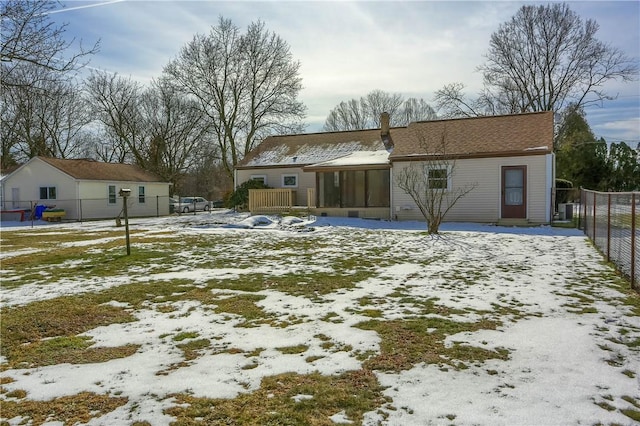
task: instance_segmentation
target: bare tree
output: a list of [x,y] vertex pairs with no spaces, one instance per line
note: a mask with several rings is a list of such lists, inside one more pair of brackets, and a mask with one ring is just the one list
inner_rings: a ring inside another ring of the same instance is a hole
[[438,118],[434,109],[423,99],[409,98],[402,104],[401,110],[397,114],[397,121],[394,122],[394,125],[405,126],[413,122],[429,120],[434,120]]
[[[101,71],[93,71],[85,82],[85,89],[92,116],[99,125],[104,138],[100,147],[97,147],[96,154],[100,159],[123,163],[136,161],[136,151],[142,151],[143,139],[147,133],[140,115],[140,102],[143,89],[138,83],[128,78],[124,78],[117,75]],[[137,158],[141,158],[140,153]]]
[[194,96],[210,119],[220,148],[221,159],[230,177],[236,163],[262,139],[273,132],[278,134],[301,131],[306,107],[296,99],[302,87],[299,75],[300,64],[292,59],[288,44],[277,35],[266,30],[264,23],[259,21],[250,24],[245,35],[229,20],[221,17],[217,26],[213,27],[208,35],[196,35],[193,40],[183,47],[176,58],[165,67],[164,73],[174,79],[181,89]]
[[464,117],[471,117],[483,115],[488,115],[484,109],[480,99],[469,99],[464,92],[465,85],[461,83],[452,83],[445,86],[441,89],[435,92],[434,101],[437,109],[441,117],[447,118]]
[[[16,70],[12,77],[12,81],[30,83],[13,85],[5,87],[0,95],[0,125],[2,129],[2,167],[6,168],[12,164],[21,163],[35,156],[46,156],[60,158],[72,158],[82,153],[85,136],[85,128],[89,120],[79,89],[73,80],[66,81],[53,78],[40,78],[36,76],[51,72],[28,64]],[[36,87],[31,84],[34,80],[40,81]]]
[[358,99],[340,102],[329,114],[323,127],[325,131],[359,130],[380,127],[380,116],[384,111],[390,115],[390,125],[395,126],[405,126],[414,121],[429,120],[436,118],[435,110],[423,99],[410,98],[405,101],[399,93],[392,94],[379,90],[374,90],[365,96]]
[[132,80],[103,72],[93,72],[87,81],[86,89],[93,106],[93,114],[99,121],[106,137],[102,146],[97,147],[96,154],[101,157],[115,158],[121,162],[131,161],[174,184],[174,190],[178,191],[185,174],[200,166],[200,159],[205,156],[211,161],[219,157],[219,153],[215,148],[212,126],[208,116],[201,109],[199,103],[182,92],[166,78],[154,80],[149,88],[145,90],[137,83]]
[[81,155],[84,151],[86,117],[74,78],[89,56],[97,51],[98,44],[85,51],[80,42],[79,51],[72,52],[71,48],[77,41],[65,38],[66,25],[55,26],[48,16],[58,3],[46,1],[24,0],[8,0],[0,3],[0,104],[2,151],[1,167],[5,168],[11,165],[25,161],[35,155],[44,155],[65,158]]
[[598,24],[592,20],[584,21],[565,4],[550,3],[541,6],[523,5],[509,22],[501,24],[496,32],[492,34],[486,63],[479,67],[484,76],[484,88],[477,100],[468,100],[462,92],[463,86],[458,83],[446,86],[436,94],[436,104],[445,116],[467,116],[540,111],[560,111],[570,103],[580,107],[614,98],[604,91],[603,85],[610,80],[632,81],[637,77],[638,65],[620,50],[597,39]]
[[200,108],[196,100],[188,97],[181,92],[166,79],[154,80],[151,88],[143,94],[141,106],[143,119],[148,122],[148,145],[145,152],[140,154],[147,170],[153,171],[174,185],[174,190],[179,191],[182,178],[184,174],[197,168],[205,157],[210,170],[211,164],[220,159],[219,151],[213,139],[212,128],[210,121]]
[[366,108],[366,105],[362,97],[360,100],[354,99],[347,101],[340,102],[329,114],[323,127],[323,131],[339,131],[358,130],[376,127],[372,122]]
[[428,154],[423,161],[410,162],[407,166],[398,168],[398,173],[394,175],[394,180],[400,189],[412,198],[427,223],[428,234],[438,234],[440,226],[447,214],[460,199],[477,187],[475,183],[453,188],[452,183],[456,168],[456,157],[447,153],[446,132],[443,132],[440,142],[440,146],[432,147],[427,146],[425,142],[426,138],[420,138],[420,144],[424,152]]
[[65,36],[66,24],[57,28],[49,18],[49,14],[59,2],[32,0],[7,0],[2,2],[0,9],[1,28],[0,55],[2,88],[19,85],[35,85],[39,80],[27,82],[21,79],[12,79],[13,73],[22,66],[26,64],[44,69],[51,72],[36,74],[40,79],[58,78],[62,75],[70,75],[86,65],[86,58],[98,50],[98,43],[86,50],[79,41],[78,52],[70,53],[70,47],[77,43],[75,39],[69,40]]

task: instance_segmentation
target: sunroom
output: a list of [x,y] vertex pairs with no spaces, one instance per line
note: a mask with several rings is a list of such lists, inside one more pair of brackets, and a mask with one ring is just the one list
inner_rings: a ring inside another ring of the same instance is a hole
[[306,172],[314,172],[316,177],[314,214],[318,215],[386,219],[390,219],[390,163],[388,159],[389,152],[385,150],[365,151],[355,152],[340,158],[307,166],[302,169]]

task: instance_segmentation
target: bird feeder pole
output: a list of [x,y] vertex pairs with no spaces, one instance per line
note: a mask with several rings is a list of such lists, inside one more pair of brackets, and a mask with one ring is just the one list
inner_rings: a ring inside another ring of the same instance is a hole
[[125,222],[126,244],[126,249],[127,255],[130,255],[130,245],[129,226],[128,219],[127,200],[131,193],[131,189],[121,188],[120,191],[120,195],[123,199],[123,211]]

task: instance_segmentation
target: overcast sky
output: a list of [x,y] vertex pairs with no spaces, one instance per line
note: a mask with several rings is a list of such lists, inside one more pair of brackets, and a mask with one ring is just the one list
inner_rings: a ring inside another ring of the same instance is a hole
[[[196,33],[206,34],[222,15],[244,30],[250,22],[259,20],[289,43],[294,59],[300,61],[303,87],[300,98],[307,106],[307,132],[320,131],[327,115],[339,102],[362,96],[375,89],[421,98],[432,104],[435,91],[452,82],[463,82],[472,96],[481,88],[481,74],[476,71],[488,49],[490,36],[500,24],[510,19],[525,2],[489,1],[395,1],[338,2],[334,1],[170,1],[166,0],[62,1],[65,8],[49,16],[59,23],[67,23],[67,34],[83,41],[87,46],[101,39],[101,50],[91,59],[91,66],[147,83],[161,74],[163,68]],[[594,19],[600,26],[599,39],[619,48],[640,64],[640,1],[580,1],[567,4],[584,19]],[[607,84],[608,93],[619,98],[587,109],[587,118],[594,133],[612,142],[622,140],[640,142],[640,81]]]

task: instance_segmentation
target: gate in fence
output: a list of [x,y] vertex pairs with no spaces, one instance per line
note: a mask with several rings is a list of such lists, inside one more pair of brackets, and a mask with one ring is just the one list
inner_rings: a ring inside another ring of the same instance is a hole
[[580,225],[586,234],[603,253],[609,261],[615,263],[621,273],[630,279],[632,288],[640,291],[640,233],[637,215],[640,208],[640,192],[600,192],[583,189],[581,195],[581,216]]

